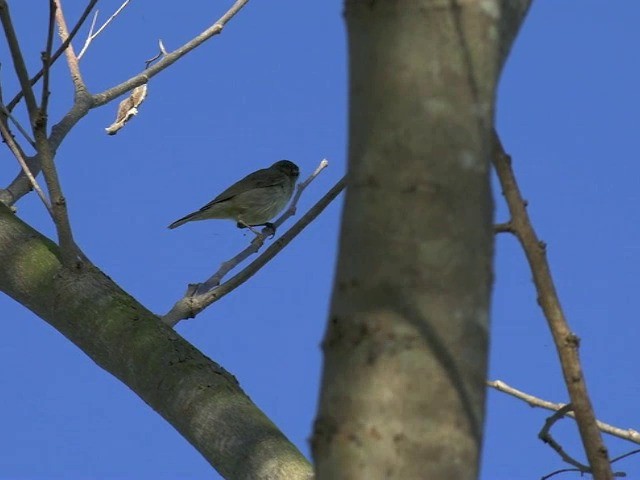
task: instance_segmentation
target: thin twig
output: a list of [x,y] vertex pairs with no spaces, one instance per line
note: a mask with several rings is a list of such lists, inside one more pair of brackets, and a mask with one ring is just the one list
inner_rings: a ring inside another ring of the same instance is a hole
[[511,223],[512,222],[506,222],[502,223],[499,223],[494,225],[494,233],[514,233],[513,227]]
[[[32,147],[35,149],[35,141],[31,137],[29,133],[24,129],[20,123],[12,114],[9,110],[4,104],[4,97],[2,89],[2,85],[0,81],[0,121],[3,122],[9,135],[11,136],[13,135],[9,126],[7,120],[11,121],[18,130]],[[20,147],[21,154],[24,158],[24,153]],[[19,147],[19,145],[15,144]]]
[[533,277],[540,305],[552,334],[561,365],[570,400],[575,413],[581,439],[596,480],[610,480],[613,476],[606,448],[602,438],[588,392],[579,357],[579,338],[570,330],[561,306],[546,256],[546,245],[538,239],[527,212],[526,204],[520,192],[511,164],[511,160],[505,151],[496,132],[494,132],[495,153],[493,161],[511,216],[510,222],[527,258]]
[[636,449],[622,455],[612,458],[611,461],[612,464],[618,461],[633,455],[640,453],[640,449]]
[[129,4],[130,0],[125,0],[121,5],[109,19],[94,33],[93,32],[98,15],[98,11],[96,11],[89,33],[81,50],[77,57],[79,61],[81,59],[93,40],[111,23],[125,7]]
[[53,219],[53,212],[50,204],[45,194],[39,185],[33,174],[31,172],[24,157],[24,153],[15,141],[4,122],[0,122],[0,133],[5,141],[5,142],[19,163],[24,173],[28,179],[32,187],[40,198]]
[[94,106],[100,106],[108,102],[134,88],[149,81],[149,79],[156,75],[174,63],[188,53],[212,37],[221,33],[225,26],[250,0],[236,0],[230,9],[212,25],[200,34],[177,49],[168,53],[157,63],[146,69],[141,73],[123,82],[100,93],[93,95]]
[[[548,417],[538,436],[545,443],[555,450],[564,461],[575,467],[575,469],[561,469],[543,477],[544,480],[552,477],[557,474],[572,471],[576,471],[582,474],[594,473],[589,465],[585,465],[571,457],[551,435],[550,431],[552,426],[560,419],[567,415],[572,409],[571,404],[566,404],[555,412],[552,416]],[[626,472],[616,472],[612,473],[612,477],[626,477]],[[634,453],[631,452],[620,457],[623,458]]]
[[[88,94],[86,86],[83,80],[79,65],[78,58],[75,53],[73,46],[70,42],[68,46],[65,50],[65,53],[69,70],[74,87],[75,98],[77,98]],[[56,7],[56,19],[58,26],[58,33],[63,43],[69,36],[69,33],[61,3],[61,0],[54,0]]]
[[190,286],[185,297],[176,303],[173,307],[161,320],[168,325],[174,326],[181,320],[193,317],[210,305],[214,303],[240,286],[249,279],[284,248],[336,198],[345,187],[347,178],[343,177],[302,217],[284,234],[270,245],[267,249],[245,268],[220,286],[204,294],[192,295],[195,291],[197,286]]
[[35,148],[35,142],[28,132],[26,130],[12,114],[5,105],[0,103],[0,112],[10,120],[17,129],[23,136],[32,147]]
[[590,473],[592,468],[579,462],[566,453],[560,444],[553,439],[550,432],[551,427],[559,420],[564,417],[567,413],[573,409],[572,404],[567,404],[555,412],[549,417],[548,417],[539,433],[538,438],[555,450],[562,459],[567,463],[573,466],[583,473]]
[[[584,473],[581,469],[575,468],[567,468],[563,469],[560,469],[550,473],[550,474],[541,477],[541,480],[547,480],[561,473],[576,472],[580,473],[582,477],[585,472]],[[626,477],[626,473],[624,472],[614,472],[613,475],[615,477]]]
[[40,108],[40,113],[41,121],[45,122],[45,126],[47,121],[46,113],[48,109],[49,89],[49,83],[51,60],[51,56],[55,23],[55,19],[56,5],[54,1],[50,0],[49,5],[50,10],[49,15],[49,21],[47,37],[46,48],[42,55],[42,59],[43,65],[42,69],[43,73],[43,81]]
[[560,469],[550,473],[550,474],[541,477],[541,480],[546,480],[553,477],[554,476],[562,473],[575,472],[579,472],[580,474],[580,470],[576,468],[566,468],[564,469]]
[[[90,0],[87,6],[66,39],[51,56],[50,65],[53,65],[57,60],[65,51],[67,47],[76,35],[84,23],[91,11],[97,3],[98,0]],[[11,112],[23,97],[22,89],[6,106]],[[39,79],[43,77],[43,70],[42,69],[30,79],[30,83],[32,86],[36,84]]]
[[145,69],[148,69],[152,63],[153,63],[162,57],[163,57],[169,54],[167,52],[162,40],[160,38],[158,42],[159,46],[159,52],[153,57],[145,61]]
[[0,21],[3,27],[13,62],[15,71],[24,95],[32,128],[38,113],[38,108],[33,90],[31,86],[28,71],[26,67],[17,36],[12,22],[8,5],[6,0],[0,0]]
[[[212,37],[221,33],[225,25],[247,4],[249,0],[237,0],[222,17],[201,33],[174,51],[166,55],[162,60],[143,72],[101,93],[92,96],[77,98],[72,107],[57,124],[52,127],[49,139],[52,150],[56,151],[73,127],[92,109],[104,105],[119,96],[146,82],[151,78],[167,68],[192,50],[199,46]],[[27,178],[21,172],[6,189],[7,206],[15,203],[30,190],[30,184]],[[36,158],[31,170],[36,176],[40,171],[41,167]],[[6,0],[0,0],[0,6],[6,4]]]
[[[556,411],[567,405],[562,403],[556,403],[548,401],[519,390],[499,380],[487,381],[486,384],[490,387],[524,401],[529,405],[533,407],[538,407],[552,411]],[[637,430],[620,428],[597,420],[597,427],[604,433],[638,444],[640,444],[640,434]],[[567,416],[575,419],[575,413],[569,412]]]

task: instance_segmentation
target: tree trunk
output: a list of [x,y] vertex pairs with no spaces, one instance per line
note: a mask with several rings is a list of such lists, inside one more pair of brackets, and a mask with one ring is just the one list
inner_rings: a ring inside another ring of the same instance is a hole
[[227,479],[308,479],[312,477],[311,466],[301,454],[251,401],[241,389],[233,376],[201,353],[93,266],[73,272],[63,269],[60,263],[57,246],[13,215],[8,208],[0,203],[0,289],[49,323],[85,352],[100,366],[121,380],[179,431]]
[[349,46],[350,92],[348,184],[341,229],[339,258],[328,325],[323,345],[325,356],[319,411],[312,444],[318,479],[474,479],[477,475],[483,427],[493,252],[493,207],[489,176],[495,88],[499,70],[530,2],[514,0],[506,11],[498,0],[397,0],[346,0],[345,9]]

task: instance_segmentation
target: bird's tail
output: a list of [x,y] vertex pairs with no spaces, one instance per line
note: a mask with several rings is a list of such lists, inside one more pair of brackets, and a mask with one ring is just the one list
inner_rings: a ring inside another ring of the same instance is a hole
[[168,226],[169,229],[174,229],[192,220],[199,212],[193,212],[179,219]]

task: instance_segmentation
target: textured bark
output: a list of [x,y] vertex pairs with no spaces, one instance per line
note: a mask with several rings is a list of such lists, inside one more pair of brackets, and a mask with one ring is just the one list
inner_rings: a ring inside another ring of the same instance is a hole
[[338,264],[328,327],[323,345],[325,356],[319,412],[312,444],[318,479],[476,479],[483,427],[493,247],[493,208],[489,175],[495,86],[499,71],[529,2],[502,19],[500,0],[406,0],[402,1],[346,0],[345,15],[348,29],[350,81],[350,131],[348,184],[342,223]]
[[201,353],[120,288],[109,278],[93,267],[74,272],[62,269],[57,246],[14,216],[6,206],[0,204],[0,289],[49,323],[80,348],[100,366],[121,380],[177,429],[227,479],[307,479],[313,477],[309,463],[244,393],[233,376]]

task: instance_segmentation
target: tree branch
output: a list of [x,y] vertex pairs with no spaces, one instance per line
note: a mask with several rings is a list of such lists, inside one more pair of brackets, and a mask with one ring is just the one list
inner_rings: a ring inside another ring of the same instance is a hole
[[[31,146],[35,149],[35,142],[31,136],[15,117],[14,117],[10,111],[2,102],[2,94],[0,88],[0,113],[10,120]],[[8,124],[4,123],[8,131],[9,131]]]
[[[168,54],[159,62],[143,72],[116,86],[96,95],[77,98],[74,104],[71,108],[57,124],[53,126],[49,139],[52,150],[56,151],[71,130],[77,123],[82,118],[92,109],[103,105],[126,92],[146,82],[152,77],[159,73],[210,38],[221,33],[225,25],[247,4],[249,0],[237,0],[231,8],[216,22],[210,27],[175,51]],[[30,184],[25,175],[21,172],[6,189],[7,195],[2,195],[5,205],[11,205],[17,201],[30,190]],[[31,171],[36,175],[40,172],[41,168],[38,157],[34,157]],[[5,5],[7,0],[0,0]]]
[[[551,427],[559,420],[568,414],[573,408],[571,404],[566,404],[559,409],[551,416],[547,418],[538,436],[542,441],[550,446],[561,457],[563,461],[575,467],[574,469],[561,469],[541,478],[547,479],[552,477],[557,474],[569,471],[578,471],[581,475],[594,473],[591,467],[583,464],[570,456],[558,442],[551,436]],[[626,477],[625,472],[616,472],[612,473],[612,477]]]
[[94,107],[103,105],[108,102],[132,89],[146,82],[151,78],[174,63],[188,53],[212,37],[221,33],[226,24],[247,4],[249,0],[237,0],[229,10],[217,21],[211,26],[188,42],[174,51],[169,53],[157,63],[147,69],[143,72],[103,92],[93,95]]
[[[66,39],[55,52],[51,57],[50,63],[52,66],[65,51],[67,47],[76,35],[84,23],[93,8],[97,3],[98,0],[90,0],[87,6]],[[7,107],[11,112],[23,97],[23,92],[20,90],[7,106]],[[30,84],[33,86],[43,75],[43,70],[42,69],[30,79]]]
[[573,410],[572,404],[566,404],[557,411],[553,413],[550,417],[548,417],[539,433],[538,438],[555,450],[562,459],[562,460],[578,469],[582,473],[591,473],[590,467],[579,462],[566,453],[560,444],[551,436],[550,429],[555,423],[566,415],[569,411]]
[[94,33],[94,29],[98,14],[97,10],[95,14],[91,25],[89,33],[82,48],[77,57],[79,61],[81,59],[93,40],[118,16],[121,11],[129,4],[130,0],[125,0],[121,5],[115,12],[115,13],[109,17],[105,23]]
[[[498,391],[505,393],[521,400],[533,407],[537,407],[553,411],[558,411],[567,404],[560,403],[554,403],[540,398],[519,390],[499,380],[487,381],[488,386]],[[620,428],[597,420],[597,427],[604,433],[638,444],[640,444],[640,434],[637,430]],[[575,419],[575,415],[572,411],[567,413],[567,416]]]
[[22,304],[62,333],[101,367],[122,381],[184,436],[224,478],[265,480],[274,479],[310,480],[313,470],[308,462],[240,388],[236,379],[222,367],[206,357],[173,330],[165,326],[150,312],[91,264],[81,271],[72,273],[61,266],[58,247],[13,215],[8,208],[0,204],[0,265],[6,266],[0,276],[0,290]]
[[50,14],[49,15],[49,22],[48,26],[46,48],[42,55],[42,59],[43,65],[42,69],[43,73],[43,82],[40,109],[40,114],[45,125],[45,132],[46,130],[46,126],[49,92],[49,82],[51,62],[51,56],[56,13],[57,8],[54,0],[50,0],[49,5]]
[[[284,248],[336,198],[346,185],[346,177],[343,177],[299,220],[289,230],[273,243],[260,255],[246,267],[226,282],[214,289],[203,294],[197,294],[197,286],[190,286],[185,297],[178,301],[166,315],[162,317],[162,321],[169,326],[174,326],[181,320],[194,317],[203,310],[240,286],[250,278],[261,268],[265,265]],[[251,248],[250,245],[245,251]]]
[[0,132],[6,144],[18,161],[24,173],[28,179],[32,187],[36,192],[52,217],[53,219],[53,210],[45,194],[37,182],[30,170],[25,159],[25,156],[23,151],[15,141],[7,127],[5,122],[0,121]]
[[[82,76],[79,66],[78,58],[75,53],[73,46],[70,42],[65,50],[65,53],[72,80],[74,86],[75,96],[76,99],[84,95],[88,95],[87,89],[82,77]],[[56,6],[56,20],[58,24],[59,35],[63,43],[69,37],[69,33],[61,4],[61,0],[52,0]]]
[[27,109],[32,126],[36,119],[38,112],[38,108],[33,90],[30,83],[28,72],[21,50],[19,42],[12,22],[8,5],[6,0],[0,0],[0,21],[3,27],[13,62],[15,71],[25,98]]
[[510,224],[526,255],[533,277],[540,305],[552,334],[561,365],[565,381],[584,447],[596,480],[610,480],[613,475],[607,452],[598,427],[596,418],[587,389],[579,358],[579,338],[570,330],[561,306],[546,256],[546,245],[539,240],[531,223],[511,165],[511,159],[505,151],[496,132],[494,131],[495,152],[493,161],[511,216]]

